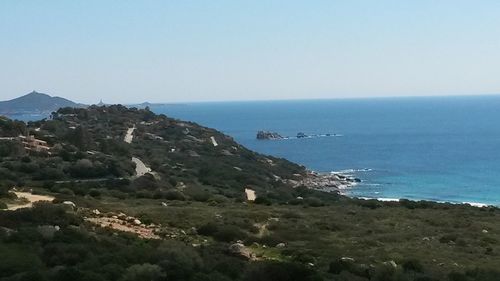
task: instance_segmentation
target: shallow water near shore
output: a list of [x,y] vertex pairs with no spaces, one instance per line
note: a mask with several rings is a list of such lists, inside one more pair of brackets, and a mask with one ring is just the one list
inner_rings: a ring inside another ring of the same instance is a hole
[[[346,193],[351,196],[374,198],[401,198],[453,202],[457,203],[466,202],[500,205],[500,96],[481,96],[474,97],[391,98],[373,99],[245,102],[193,103],[182,106],[154,106],[151,110],[173,117],[194,121],[202,125],[215,128],[231,136],[244,145],[259,152],[285,158],[320,172],[340,171],[364,180]],[[263,141],[255,139],[258,130],[273,131],[285,136],[295,136],[299,131],[309,135],[316,134],[338,134],[338,137],[292,139]]]

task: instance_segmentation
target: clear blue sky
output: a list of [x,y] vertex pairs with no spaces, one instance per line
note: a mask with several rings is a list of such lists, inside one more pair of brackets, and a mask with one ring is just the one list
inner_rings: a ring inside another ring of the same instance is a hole
[[396,0],[392,1],[380,0],[277,1],[269,0],[256,1],[214,0],[193,1],[55,0],[2,0],[0,4],[0,100],[8,99],[36,90],[86,103],[98,102],[101,98],[106,102],[158,102],[358,97],[391,96],[489,94],[500,93],[500,0]]

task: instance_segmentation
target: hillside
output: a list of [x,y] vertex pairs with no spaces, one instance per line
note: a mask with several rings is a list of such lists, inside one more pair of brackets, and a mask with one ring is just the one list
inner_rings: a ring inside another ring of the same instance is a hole
[[[376,281],[499,280],[500,246],[500,210],[494,207],[476,208],[472,206],[409,201],[389,202],[353,199],[312,189],[313,180],[304,167],[285,160],[253,152],[238,144],[230,137],[210,128],[152,113],[148,108],[138,109],[115,105],[84,108],[62,108],[52,114],[52,119],[27,123],[0,118],[0,281],[28,280],[32,281],[149,280],[213,280],[270,281],[309,280]],[[34,137],[17,136],[25,131]],[[251,190],[257,199],[246,196]]]
[[0,114],[4,115],[19,114],[36,114],[49,113],[58,109],[62,107],[83,107],[84,105],[76,103],[66,99],[59,97],[52,97],[46,94],[40,93],[34,91],[30,93],[21,97],[6,101],[0,101]]
[[[37,157],[32,152],[30,168],[10,171],[3,178],[27,181],[40,180],[57,182],[79,180],[93,181],[120,180],[134,192],[163,192],[176,187],[185,188],[185,193],[195,192],[205,196],[209,193],[220,193],[230,197],[244,198],[243,189],[248,188],[255,190],[260,197],[290,197],[291,183],[296,182],[306,175],[305,168],[285,160],[261,155],[244,148],[229,137],[215,130],[203,127],[193,123],[172,119],[162,115],[157,115],[146,109],[131,109],[118,105],[106,107],[91,106],[87,109],[79,108],[63,108],[52,114],[52,120],[33,122],[27,127],[23,127],[22,123],[1,121],[0,136],[15,137],[26,130],[36,138],[47,142],[51,156],[47,158],[43,153]],[[151,174],[138,171],[139,167],[151,170]],[[22,155],[13,155],[14,151],[8,157],[22,157]]]

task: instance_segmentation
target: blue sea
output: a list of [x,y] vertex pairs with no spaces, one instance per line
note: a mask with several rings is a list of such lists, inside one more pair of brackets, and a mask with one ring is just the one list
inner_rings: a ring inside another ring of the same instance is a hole
[[[282,101],[199,103],[153,107],[153,111],[173,117],[194,121],[202,125],[215,128],[233,137],[248,148],[262,153],[285,158],[319,172],[341,171],[359,178],[363,181],[348,192],[350,196],[374,198],[405,198],[413,200],[428,200],[460,203],[464,202],[500,205],[500,96],[469,97],[394,98]],[[295,136],[299,131],[307,134],[339,134],[335,137],[310,138],[266,141],[255,139],[258,130],[270,130],[285,136]]]

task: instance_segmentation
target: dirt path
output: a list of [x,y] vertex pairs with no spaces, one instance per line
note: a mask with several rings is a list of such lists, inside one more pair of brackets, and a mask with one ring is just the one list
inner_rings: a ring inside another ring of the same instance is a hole
[[136,165],[136,177],[140,177],[146,174],[146,173],[150,173],[152,172],[151,168],[147,167],[139,158],[133,157],[132,156],[132,160]]
[[214,147],[217,147],[218,145],[217,141],[216,141],[214,136],[211,136],[210,139]]
[[124,138],[124,141],[130,144],[132,142],[133,138],[133,133],[136,128],[135,129],[135,124],[134,127],[130,128],[128,128],[127,132]]
[[15,204],[8,204],[8,206],[7,210],[15,210],[23,208],[31,208],[35,202],[39,202],[44,201],[52,202],[55,198],[51,196],[41,195],[37,195],[26,192],[14,192],[18,198],[23,198],[29,201],[27,203]]

